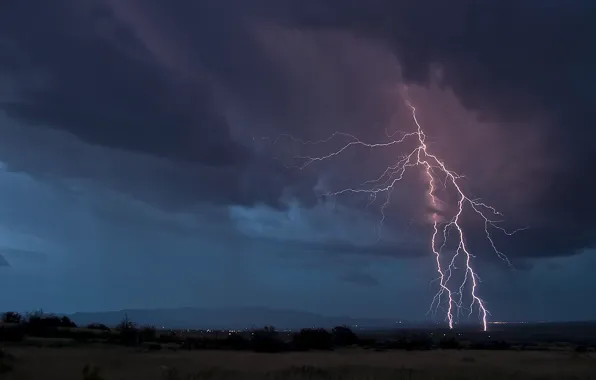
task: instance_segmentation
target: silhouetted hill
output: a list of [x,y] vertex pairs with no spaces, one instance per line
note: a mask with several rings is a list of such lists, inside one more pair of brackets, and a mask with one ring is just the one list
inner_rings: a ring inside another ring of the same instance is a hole
[[118,311],[102,312],[81,312],[70,315],[71,319],[79,325],[83,325],[95,322],[113,326],[121,322],[126,313],[129,319],[141,325],[147,325],[164,326],[170,328],[217,329],[240,329],[272,325],[279,329],[297,329],[307,327],[318,327],[329,328],[339,325],[348,325],[368,328],[389,327],[394,326],[395,321],[386,319],[374,319],[322,316],[314,313],[286,310],[281,310],[256,307],[252,308],[207,309],[197,308],[187,308],[140,310],[130,309]]

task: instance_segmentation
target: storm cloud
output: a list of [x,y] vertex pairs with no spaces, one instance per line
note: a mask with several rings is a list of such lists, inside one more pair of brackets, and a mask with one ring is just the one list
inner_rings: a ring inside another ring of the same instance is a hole
[[[465,175],[464,188],[504,213],[504,228],[529,228],[512,236],[495,234],[495,242],[524,273],[540,270],[555,261],[590,256],[596,239],[596,202],[592,201],[596,147],[593,142],[596,51],[590,37],[596,33],[596,7],[590,2],[513,1],[365,0],[250,0],[177,1],[175,5],[152,0],[63,0],[55,2],[9,1],[0,6],[0,155],[5,193],[25,203],[7,208],[0,223],[10,231],[39,239],[36,245],[13,236],[10,249],[41,252],[74,270],[77,260],[93,262],[98,285],[117,256],[130,263],[144,256],[163,266],[171,254],[173,262],[200,263],[208,259],[229,271],[221,291],[237,294],[248,281],[263,298],[272,291],[262,281],[279,281],[284,275],[272,273],[287,265],[287,281],[306,275],[300,271],[322,273],[311,285],[340,289],[342,284],[375,290],[392,281],[375,268],[388,260],[398,267],[429,261],[429,224],[425,216],[424,183],[414,170],[394,192],[382,226],[379,202],[368,207],[369,198],[354,196],[325,197],[321,195],[377,177],[403,152],[392,147],[375,150],[354,148],[331,160],[313,163],[303,170],[287,167],[293,156],[325,155],[345,143],[341,136],[322,145],[302,145],[277,137],[286,133],[305,140],[322,140],[341,130],[369,142],[387,141],[386,131],[411,131],[414,124],[397,88],[406,84],[432,148],[454,170]],[[468,243],[489,271],[506,272],[508,267],[490,252],[482,223],[472,218],[463,221],[469,232]],[[164,239],[150,247],[141,241],[148,234]],[[102,242],[87,253],[84,237]],[[352,262],[363,258],[372,269],[360,270]],[[179,287],[197,287],[203,279],[177,283]],[[415,269],[416,276],[432,276],[432,263],[429,269]],[[511,296],[494,289],[487,291],[503,299]],[[79,241],[63,228],[78,230]],[[288,293],[306,299],[306,290]],[[158,268],[148,264],[145,272],[155,274]],[[13,262],[0,258],[0,267]]]

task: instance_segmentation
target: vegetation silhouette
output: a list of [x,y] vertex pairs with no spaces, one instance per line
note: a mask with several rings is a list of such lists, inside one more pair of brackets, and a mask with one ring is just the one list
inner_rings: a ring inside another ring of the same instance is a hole
[[[549,348],[536,342],[514,343],[503,340],[490,340],[490,336],[469,340],[464,336],[450,332],[446,335],[441,332],[434,335],[431,331],[404,331],[375,336],[368,332],[366,337],[360,337],[348,326],[337,326],[331,329],[315,328],[306,328],[296,332],[279,331],[273,326],[241,331],[181,330],[159,330],[152,326],[140,326],[125,315],[117,326],[109,326],[99,323],[92,323],[80,328],[67,316],[51,315],[41,310],[25,314],[10,311],[2,314],[0,328],[0,344],[5,343],[59,347],[68,345],[93,343],[128,346],[150,351],[165,349],[174,350],[226,350],[274,353],[296,351],[328,351],[342,348],[355,347],[379,351],[394,350],[423,351],[436,349],[447,350],[548,350]],[[576,354],[595,352],[596,346],[586,341],[568,344]],[[37,340],[27,338],[51,338],[47,341]]]
[[324,329],[320,328],[318,329],[303,329],[299,332],[293,335],[292,343],[297,350],[332,350],[334,347],[334,339],[333,334]]
[[284,343],[279,339],[279,335],[275,327],[271,326],[265,326],[264,328],[256,330],[252,332],[251,343],[252,349],[256,352],[279,352],[284,351]]

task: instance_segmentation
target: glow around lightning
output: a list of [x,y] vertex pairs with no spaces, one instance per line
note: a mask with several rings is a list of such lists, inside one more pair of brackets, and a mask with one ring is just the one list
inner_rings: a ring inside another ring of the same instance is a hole
[[[497,249],[490,232],[491,227],[509,235],[521,230],[509,232],[497,224],[498,220],[492,219],[503,215],[493,207],[469,197],[460,184],[461,176],[448,168],[445,162],[432,153],[426,142],[427,136],[418,120],[416,107],[404,95],[405,102],[411,111],[411,116],[415,126],[415,132],[403,133],[400,138],[381,143],[367,143],[350,134],[335,132],[329,138],[318,141],[304,141],[288,135],[280,136],[274,143],[282,137],[288,137],[297,142],[312,145],[324,144],[338,137],[348,138],[349,142],[340,148],[322,156],[305,156],[295,157],[303,162],[298,167],[302,169],[314,163],[332,159],[353,147],[382,148],[397,146],[412,139],[416,144],[415,148],[385,169],[380,177],[364,182],[360,187],[342,189],[326,195],[333,196],[349,193],[367,193],[371,198],[371,204],[380,195],[386,197],[381,207],[381,224],[385,218],[384,210],[390,202],[392,191],[402,179],[408,169],[421,168],[428,186],[428,197],[430,203],[436,210],[441,202],[435,193],[439,186],[452,188],[457,196],[454,218],[442,222],[435,211],[433,215],[433,231],[430,240],[430,248],[436,260],[438,290],[431,303],[429,313],[437,313],[439,308],[445,309],[445,318],[450,328],[454,326],[463,310],[467,310],[469,317],[476,309],[485,332],[488,325],[489,312],[484,301],[480,296],[480,279],[473,265],[474,256],[470,251],[466,242],[466,234],[461,222],[464,212],[473,212],[480,216],[484,223],[485,234],[496,255],[512,267],[510,260]],[[443,250],[451,232],[455,232],[457,248],[450,258],[445,259]],[[452,276],[458,261],[463,263],[463,279],[459,280]],[[464,295],[467,291],[471,301],[464,305]]]

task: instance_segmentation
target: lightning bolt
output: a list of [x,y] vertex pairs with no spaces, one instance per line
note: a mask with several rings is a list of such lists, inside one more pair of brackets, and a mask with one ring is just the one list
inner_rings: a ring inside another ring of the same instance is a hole
[[[385,169],[379,177],[365,182],[360,187],[343,189],[325,194],[329,196],[336,196],[348,193],[366,193],[371,197],[367,207],[374,202],[381,193],[385,196],[381,209],[380,228],[385,220],[385,209],[389,205],[393,191],[408,169],[418,167],[422,170],[428,186],[427,196],[435,211],[442,201],[435,195],[439,185],[452,188],[457,196],[455,215],[448,221],[442,222],[437,212],[433,212],[433,231],[430,241],[430,247],[435,257],[438,277],[433,282],[438,282],[438,290],[431,303],[429,313],[435,314],[440,307],[446,310],[446,321],[451,329],[458,319],[462,309],[468,310],[468,317],[477,309],[484,330],[487,331],[489,312],[485,302],[479,295],[479,285],[481,281],[472,263],[474,256],[470,251],[466,242],[466,236],[461,220],[465,210],[478,214],[484,223],[484,231],[487,239],[497,256],[511,267],[514,267],[505,254],[498,250],[489,229],[494,228],[507,235],[511,235],[527,228],[521,228],[511,232],[498,225],[502,221],[494,219],[502,216],[501,212],[489,205],[467,195],[460,184],[460,179],[464,177],[449,169],[445,163],[429,149],[426,141],[427,137],[417,117],[417,108],[408,100],[407,87],[403,89],[402,96],[411,113],[416,131],[402,134],[401,138],[393,139],[394,135],[386,134],[390,141],[379,143],[367,143],[348,133],[336,132],[326,139],[317,141],[308,141],[296,138],[290,135],[280,135],[273,141],[274,145],[280,138],[288,138],[295,142],[305,145],[321,145],[339,137],[348,138],[348,142],[340,148],[322,156],[296,156],[301,163],[298,168],[303,169],[314,163],[331,159],[354,147],[380,148],[397,146],[407,141],[414,140],[416,146],[411,152],[398,158],[396,162]],[[457,248],[446,266],[442,263],[444,254],[443,250],[451,231],[455,231]],[[463,279],[458,282],[452,277],[458,260],[464,262]],[[470,303],[464,307],[464,294],[466,287],[470,288],[469,293]]]

